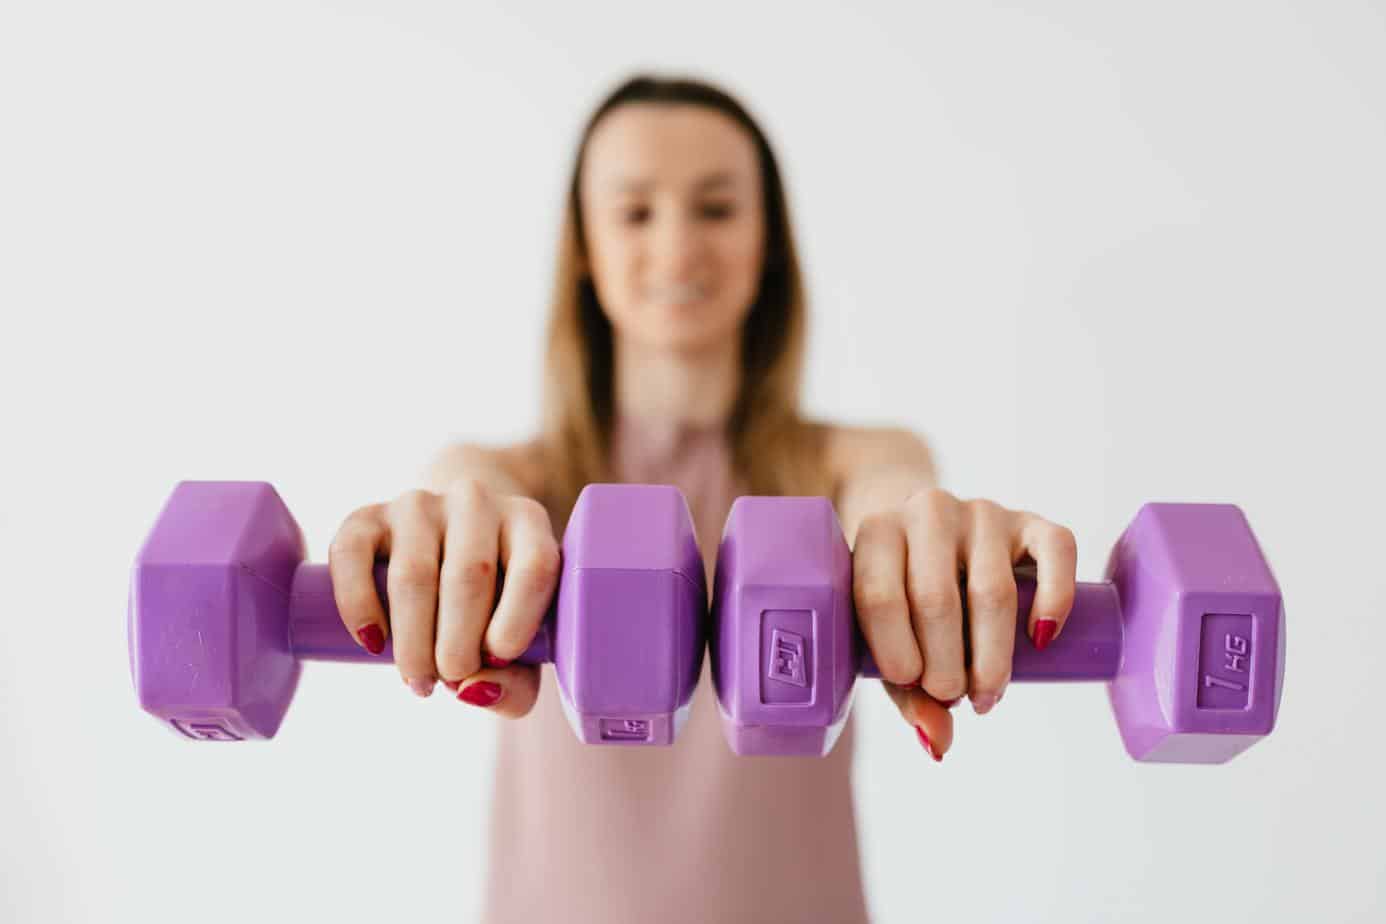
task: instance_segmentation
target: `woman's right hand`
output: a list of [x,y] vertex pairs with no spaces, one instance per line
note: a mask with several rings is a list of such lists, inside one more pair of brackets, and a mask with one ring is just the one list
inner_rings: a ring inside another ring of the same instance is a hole
[[[329,548],[329,567],[335,602],[346,628],[362,647],[378,654],[392,634],[394,660],[406,684],[419,696],[429,696],[439,678],[463,700],[515,719],[528,713],[537,699],[541,667],[509,663],[523,653],[537,634],[558,583],[561,556],[546,509],[532,498],[500,494],[476,479],[459,479],[444,494],[414,489],[389,502],[365,506],[351,513],[341,525]],[[376,558],[387,558],[388,619],[377,593],[373,570]],[[504,579],[497,601],[498,561]]]

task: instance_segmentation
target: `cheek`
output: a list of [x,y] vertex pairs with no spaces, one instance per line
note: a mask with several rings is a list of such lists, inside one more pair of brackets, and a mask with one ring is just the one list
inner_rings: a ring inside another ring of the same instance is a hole
[[637,254],[634,242],[624,239],[619,233],[603,235],[593,241],[593,270],[599,299],[608,310],[619,314],[628,310],[636,295],[636,275],[634,267],[637,261]]
[[719,240],[719,261],[726,271],[728,284],[736,288],[743,297],[751,297],[759,281],[764,260],[763,230],[759,224],[746,222],[727,229]]

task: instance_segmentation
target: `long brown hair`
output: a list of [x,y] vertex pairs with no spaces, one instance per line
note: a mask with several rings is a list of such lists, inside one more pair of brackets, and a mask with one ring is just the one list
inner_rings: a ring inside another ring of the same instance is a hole
[[581,134],[568,187],[547,341],[543,436],[547,489],[545,502],[558,524],[564,523],[581,488],[588,483],[614,480],[609,461],[614,411],[612,329],[598,301],[591,278],[583,273],[586,245],[579,199],[579,179],[589,138],[599,121],[615,107],[628,103],[694,104],[708,107],[733,118],[755,141],[761,173],[766,230],[765,255],[759,291],[742,329],[742,386],[728,423],[734,465],[754,494],[830,494],[822,453],[825,428],[800,416],[799,404],[806,329],[804,288],[791,228],[788,205],[778,165],[766,137],[746,110],[725,91],[701,81],[637,75],[613,90],[594,111]]

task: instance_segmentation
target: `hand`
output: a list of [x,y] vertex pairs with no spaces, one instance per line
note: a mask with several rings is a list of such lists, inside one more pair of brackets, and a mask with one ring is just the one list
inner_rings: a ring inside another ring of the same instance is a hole
[[[1031,513],[1010,510],[986,499],[962,501],[942,489],[930,488],[914,493],[899,507],[862,518],[853,548],[854,596],[858,620],[889,695],[936,761],[952,746],[953,724],[949,708],[966,693],[976,713],[985,714],[1000,700],[1011,677],[1018,597],[1013,567],[1018,563],[1037,566],[1036,591],[1027,629],[1031,642],[1043,649],[1061,630],[1072,608],[1075,594],[1076,544],[1072,531]],[[964,664],[964,618],[970,638],[971,661]]]
[[[421,697],[430,695],[438,678],[462,700],[513,718],[528,714],[537,699],[541,667],[509,663],[526,649],[538,632],[559,579],[560,554],[545,507],[528,497],[499,495],[477,480],[462,479],[444,494],[421,490],[409,491],[392,502],[361,507],[345,519],[330,546],[329,565],[334,595],[344,625],[361,646],[380,654],[388,635],[394,634],[394,659],[406,684]],[[376,556],[389,558],[387,574],[388,621],[372,576]],[[499,599],[496,595],[498,563],[505,574]]]

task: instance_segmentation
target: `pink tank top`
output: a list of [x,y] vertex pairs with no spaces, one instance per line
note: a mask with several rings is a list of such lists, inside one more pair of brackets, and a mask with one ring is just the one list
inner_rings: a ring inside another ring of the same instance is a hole
[[[552,667],[545,665],[536,708],[522,720],[498,720],[497,756],[489,821],[488,873],[481,920],[487,924],[519,922],[706,924],[710,922],[866,922],[867,913],[861,880],[850,779],[855,721],[849,718],[833,752],[825,758],[737,757],[723,737],[707,659],[687,719],[673,746],[653,748],[609,748],[579,743],[562,714]],[[620,481],[677,485],[689,503],[711,586],[718,542],[732,500],[746,490],[732,472],[728,443],[718,430],[694,430],[660,421],[619,418],[614,432],[613,461]]]

